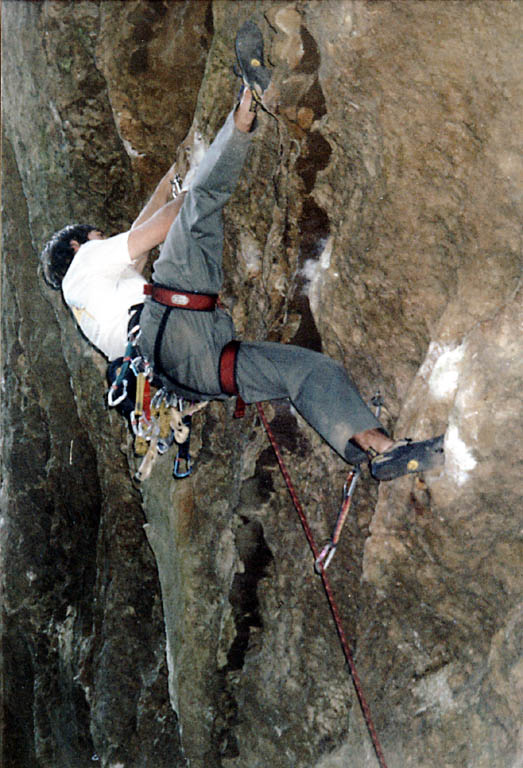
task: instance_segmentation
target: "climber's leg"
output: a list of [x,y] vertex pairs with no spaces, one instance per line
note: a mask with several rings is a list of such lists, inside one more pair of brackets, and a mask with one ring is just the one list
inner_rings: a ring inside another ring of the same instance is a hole
[[249,111],[251,103],[251,93],[245,89],[241,102],[236,111],[232,111],[202,160],[188,190],[181,210],[171,227],[159,256],[154,265],[153,278],[156,283],[184,290],[208,293],[216,293],[220,290],[223,278],[222,267],[223,232],[222,209],[231,196],[243,166],[253,134],[249,130],[255,114]]
[[388,437],[381,424],[366,405],[343,366],[326,356],[309,350],[289,345],[244,342],[240,344],[236,362],[236,379],[240,395],[247,402],[288,397],[296,409],[321,436],[349,463],[358,464],[369,458],[371,472],[376,479],[388,480],[410,473],[436,468],[443,464],[443,436],[423,441],[400,440],[394,441]]
[[[178,216],[171,227],[153,271],[153,282],[171,288],[207,294],[218,294],[222,283],[222,208],[229,198],[240,174],[250,143],[250,129],[255,115],[250,111],[251,93],[246,90],[237,109],[231,113],[198,167]],[[226,313],[219,309],[212,313],[187,312],[181,309],[171,309],[146,298],[140,324],[141,328],[140,346],[146,358],[169,377],[168,385],[175,389],[174,382],[178,383],[180,393],[185,396],[184,387],[205,397],[222,396],[218,380],[217,361],[222,348],[234,335],[232,321]]]
[[244,342],[239,347],[236,365],[236,379],[240,394],[246,403],[288,397],[295,408],[318,433],[344,458],[351,463],[359,463],[367,458],[366,453],[350,441],[357,434],[372,430],[383,430],[380,423],[363,401],[357,389],[342,365],[326,356],[301,347],[265,342],[252,343]]

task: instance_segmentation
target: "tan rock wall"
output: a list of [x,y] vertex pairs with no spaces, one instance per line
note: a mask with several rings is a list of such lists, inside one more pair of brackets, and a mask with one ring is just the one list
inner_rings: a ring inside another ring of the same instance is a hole
[[[24,737],[5,740],[11,767],[23,741],[26,766],[80,766],[96,752],[101,764],[309,768],[377,765],[303,534],[254,409],[241,421],[232,420],[233,403],[212,405],[195,419],[193,447],[198,469],[190,480],[172,481],[170,455],[160,459],[150,480],[138,492],[130,482],[136,463],[122,423],[103,408],[103,362],[78,335],[60,300],[36,280],[37,254],[48,234],[72,219],[93,218],[110,232],[126,227],[181,143],[180,170],[184,172],[196,143],[209,142],[231,107],[239,84],[232,73],[234,31],[250,15],[261,25],[279,96],[272,116],[262,115],[244,175],[225,214],[227,276],[223,297],[244,337],[293,342],[326,352],[345,364],[367,398],[379,388],[386,402],[385,422],[394,433],[421,437],[446,432],[446,464],[443,471],[379,486],[365,473],[330,573],[389,768],[448,766],[516,768],[520,702],[520,398],[521,152],[520,3],[474,0],[191,2],[7,2],[3,5],[3,55],[6,149],[3,297],[4,374],[3,445],[4,585],[9,691],[23,690]],[[319,542],[329,537],[347,468],[284,402],[266,408]],[[27,533],[39,511],[38,536]]]

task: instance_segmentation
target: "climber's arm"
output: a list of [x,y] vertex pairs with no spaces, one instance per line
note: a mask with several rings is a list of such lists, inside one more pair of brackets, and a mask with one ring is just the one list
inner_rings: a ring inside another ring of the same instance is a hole
[[137,218],[132,225],[132,229],[134,229],[148,220],[163,206],[171,199],[172,195],[171,181],[175,175],[175,167],[174,164],[161,179],[149,200],[142,210]]
[[160,207],[142,223],[132,227],[129,235],[128,244],[129,254],[136,270],[140,272],[143,270],[150,250],[164,241],[172,223],[176,217],[184,201],[185,193],[183,193]]

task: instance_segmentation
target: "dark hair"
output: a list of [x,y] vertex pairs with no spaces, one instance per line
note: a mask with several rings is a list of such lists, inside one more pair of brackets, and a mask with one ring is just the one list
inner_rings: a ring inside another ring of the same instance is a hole
[[86,224],[84,225],[69,225],[54,234],[51,239],[47,242],[41,253],[40,258],[44,278],[47,284],[54,289],[60,289],[64,277],[74,257],[75,253],[73,248],[70,243],[71,240],[76,240],[80,245],[88,241],[88,233],[99,228]]

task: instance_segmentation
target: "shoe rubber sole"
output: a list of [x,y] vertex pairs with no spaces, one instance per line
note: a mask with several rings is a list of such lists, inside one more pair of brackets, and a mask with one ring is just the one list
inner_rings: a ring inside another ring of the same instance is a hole
[[405,475],[433,469],[443,466],[444,460],[444,434],[440,436],[419,442],[401,441],[387,452],[380,454],[369,462],[372,476],[378,480],[390,480]]
[[246,21],[237,33],[235,45],[237,59],[243,79],[250,90],[254,92],[257,96],[261,96],[268,86],[271,79],[271,74],[264,64],[264,59],[263,38],[261,32],[253,21]]

